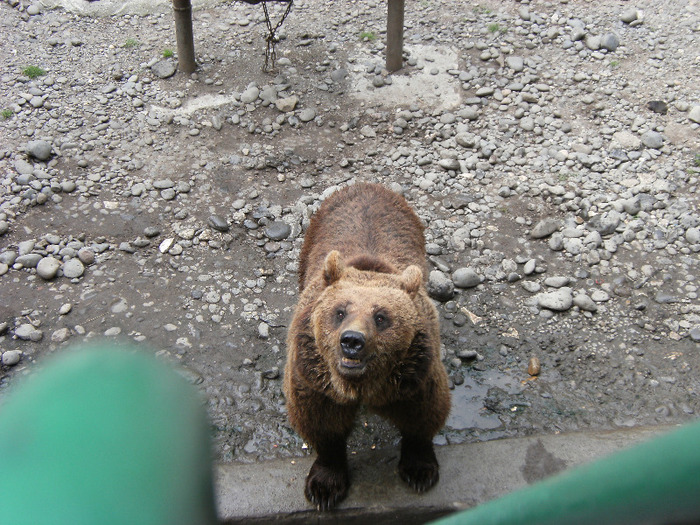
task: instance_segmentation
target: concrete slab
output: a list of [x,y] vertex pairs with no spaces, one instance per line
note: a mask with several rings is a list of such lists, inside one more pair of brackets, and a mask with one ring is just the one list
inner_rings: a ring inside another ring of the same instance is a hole
[[459,69],[458,53],[450,47],[412,44],[404,46],[417,60],[417,67],[407,68],[391,75],[392,83],[377,89],[372,87],[371,78],[365,74],[363,65],[376,60],[364,49],[353,56],[353,62],[358,65],[350,71],[352,87],[348,91],[353,97],[372,106],[396,106],[404,104],[406,100],[414,101],[418,106],[436,108],[442,110],[449,110],[457,107],[461,101],[461,86],[459,81],[447,71]]
[[350,457],[352,484],[348,497],[337,510],[329,513],[319,513],[312,509],[303,494],[303,483],[314,457],[267,462],[260,464],[231,464],[218,466],[216,470],[218,504],[221,521],[228,524],[266,522],[285,523],[325,523],[352,524],[356,523],[417,524],[426,522],[454,511],[470,508],[567,469],[599,458],[671,430],[676,427],[655,427],[615,431],[539,436],[439,447],[436,452],[441,465],[441,479],[437,486],[427,493],[420,495],[413,492],[400,481],[397,471],[398,450],[372,451]]

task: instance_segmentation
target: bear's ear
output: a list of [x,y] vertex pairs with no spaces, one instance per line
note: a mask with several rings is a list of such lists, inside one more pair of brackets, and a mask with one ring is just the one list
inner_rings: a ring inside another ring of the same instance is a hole
[[339,252],[333,249],[325,258],[323,272],[324,282],[327,287],[341,278],[345,268]]
[[423,271],[417,266],[411,265],[404,270],[401,276],[401,287],[411,298],[415,297],[423,281]]

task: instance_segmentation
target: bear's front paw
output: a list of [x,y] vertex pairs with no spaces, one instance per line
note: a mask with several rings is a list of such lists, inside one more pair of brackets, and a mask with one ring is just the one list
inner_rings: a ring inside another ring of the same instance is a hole
[[435,485],[439,479],[439,466],[431,446],[429,450],[422,451],[422,453],[411,452],[404,450],[402,453],[398,468],[401,479],[418,492],[422,492],[426,491]]
[[312,503],[317,506],[318,510],[325,511],[332,508],[346,497],[349,484],[349,477],[347,467],[332,468],[324,465],[321,465],[317,459],[312,466],[306,479],[305,490],[305,497]]

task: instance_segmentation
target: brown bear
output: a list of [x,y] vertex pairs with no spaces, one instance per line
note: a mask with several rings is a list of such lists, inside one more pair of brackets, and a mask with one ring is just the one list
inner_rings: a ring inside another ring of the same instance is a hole
[[400,477],[419,493],[428,489],[438,481],[439,468],[431,440],[444,424],[450,409],[450,396],[446,371],[441,361],[438,314],[425,289],[426,259],[422,224],[403,197],[377,184],[355,184],[337,192],[326,200],[312,219],[301,250],[299,272],[300,296],[288,334],[284,389],[290,423],[318,453],[304,484],[306,498],[321,510],[329,509],[345,497],[349,486],[346,441],[352,429],[358,407],[362,404],[395,424],[401,433],[401,455],[398,467]]

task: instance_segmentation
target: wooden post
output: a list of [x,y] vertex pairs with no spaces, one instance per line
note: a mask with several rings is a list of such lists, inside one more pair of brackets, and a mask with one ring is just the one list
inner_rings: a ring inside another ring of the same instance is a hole
[[402,68],[403,64],[403,42],[404,20],[404,6],[405,0],[388,0],[387,35],[386,68],[389,72],[395,72]]
[[195,71],[196,65],[194,50],[192,23],[192,9],[190,0],[173,0],[173,6],[176,30],[179,66],[182,71],[189,74]]

